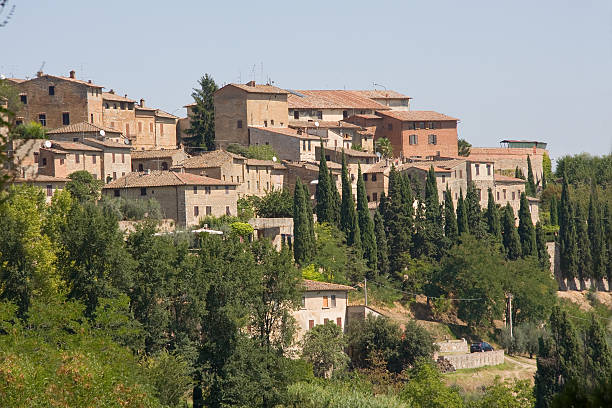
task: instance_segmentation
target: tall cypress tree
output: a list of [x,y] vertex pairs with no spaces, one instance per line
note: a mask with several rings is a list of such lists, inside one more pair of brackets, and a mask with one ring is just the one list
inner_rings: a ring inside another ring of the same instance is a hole
[[[335,224],[334,220],[335,216],[334,213],[333,196],[330,176],[323,148],[320,149],[320,156],[318,180],[315,197],[316,201],[316,207],[317,221],[321,223],[326,222],[333,224]],[[321,140],[321,146],[323,146],[323,142]]]
[[526,187],[526,193],[528,196],[535,197],[536,193],[536,188],[532,166],[529,154],[527,158],[528,173]]
[[580,245],[576,245],[578,254],[578,276],[582,279],[589,279],[593,277],[593,260],[591,252],[591,243],[589,237],[587,223],[581,206],[576,202],[576,216],[575,220],[576,226],[576,243]]
[[525,257],[537,255],[536,240],[535,232],[530,213],[526,193],[521,193],[519,213],[519,221],[518,232],[521,242],[522,256]]
[[375,271],[377,268],[377,254],[376,241],[374,229],[374,224],[368,208],[368,203],[366,195],[365,184],[363,179],[360,164],[358,169],[357,190],[357,203],[358,223],[361,235],[361,243],[364,257],[367,261],[368,266]]
[[389,271],[389,267],[388,248],[386,236],[385,232],[384,227],[383,219],[379,211],[376,211],[374,217],[374,221],[376,242],[378,267],[379,274],[386,275]]
[[495,238],[499,242],[501,242],[501,228],[500,219],[498,211],[497,206],[494,200],[494,196],[491,187],[488,190],[488,199],[486,215],[485,216],[487,224],[487,232]]
[[384,192],[385,191],[381,192],[378,208],[378,211],[383,219],[385,218],[385,214],[387,201],[387,198]]
[[590,197],[588,213],[588,234],[590,242],[590,247],[591,257],[593,264],[593,277],[596,279],[602,279],[606,274],[606,249],[603,243],[604,237],[602,226],[602,221],[600,209],[597,200],[597,193],[596,189],[593,189]]
[[[439,199],[437,183],[434,169],[431,165],[426,177],[424,206],[420,205],[421,200],[419,200],[418,210],[424,210],[424,217],[422,217],[422,224],[420,233],[422,244],[422,253],[427,256],[434,259],[440,259],[444,250],[449,246],[450,242],[444,235],[444,228],[442,216],[442,211]],[[417,255],[417,242],[413,247],[415,255]],[[417,223],[417,218],[415,215],[415,230]]]
[[550,257],[547,249],[546,242],[541,222],[537,222],[535,227],[536,239],[537,254],[539,262],[543,269],[550,270]]
[[445,193],[444,210],[444,228],[445,236],[452,242],[450,243],[455,243],[458,236],[458,229],[456,216],[452,198],[451,193],[447,186]]
[[574,209],[570,197],[569,186],[566,177],[564,173],[561,197],[559,205],[559,224],[560,228],[559,233],[560,261],[561,268],[564,277],[569,278],[577,277],[578,273],[578,255],[576,237],[576,228],[574,216]]
[[542,174],[542,178],[541,182],[542,190],[545,190],[547,187],[547,179],[544,171]]
[[405,267],[404,262],[406,252],[410,250],[412,221],[407,215],[407,209],[405,203],[407,192],[405,192],[405,186],[403,178],[396,170],[394,166],[392,166],[389,177],[389,195],[387,199],[387,207],[385,211],[385,227],[387,231],[389,251],[389,256],[390,272],[395,273],[400,273]]
[[307,196],[304,191],[305,189],[299,177],[296,181],[294,192],[293,221],[294,221],[293,229],[294,243],[293,241],[294,257],[297,264],[304,264],[312,259],[314,248],[314,242],[312,242],[313,234],[311,234],[311,224],[308,219],[309,217],[312,221],[312,213],[309,207]]
[[215,150],[215,124],[214,93],[219,89],[212,76],[205,74],[198,82],[200,88],[194,88],[192,95],[195,102],[191,109],[190,124],[190,128],[186,130],[187,137],[183,137],[183,141],[189,150],[190,147],[203,148],[209,151]]
[[606,247],[606,250],[604,259],[604,263],[606,267],[608,282],[612,282],[612,213],[610,209],[610,206],[607,202],[603,211],[603,226],[602,228],[604,236],[604,240],[602,247]]
[[558,216],[558,211],[559,213],[558,207],[557,200],[555,195],[552,195],[550,201],[550,205],[549,209],[550,213],[550,221],[551,225],[555,226],[559,225]]
[[441,211],[435,173],[433,166],[431,166],[427,174],[426,182],[425,187],[425,216],[426,220],[436,224],[441,227],[442,223]]
[[339,228],[340,222],[340,216],[341,198],[333,175],[331,169],[329,171],[329,175],[331,194],[332,199],[331,204],[332,223]]
[[595,313],[591,313],[591,320],[584,337],[584,350],[587,381],[590,385],[596,385],[612,378],[612,352],[606,340],[605,331],[596,319]]
[[352,193],[352,189],[348,173],[345,155],[343,151],[342,160],[342,172],[341,176],[342,180],[342,193],[340,219],[340,229],[348,236],[354,234],[354,226],[352,223],[354,218],[353,214],[355,209]]
[[516,165],[515,174],[515,178],[519,178],[520,179],[525,180],[525,177],[523,173],[522,169],[521,169],[517,166]]
[[466,210],[462,192],[460,189],[459,199],[457,205],[457,218],[458,232],[460,236],[465,233],[469,233],[469,229]]
[[469,182],[465,202],[465,207],[469,229],[470,233],[478,238],[483,238],[485,235],[485,231],[483,217],[480,202],[479,194],[473,182]]
[[515,260],[521,257],[522,252],[520,239],[515,225],[514,211],[508,202],[504,209],[503,218],[503,231],[502,235],[503,239],[503,243],[506,251],[506,257],[510,260]]

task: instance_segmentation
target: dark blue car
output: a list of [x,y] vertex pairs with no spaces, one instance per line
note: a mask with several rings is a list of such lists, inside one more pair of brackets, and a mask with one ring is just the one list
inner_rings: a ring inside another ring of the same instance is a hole
[[482,341],[482,342],[473,343],[470,347],[470,353],[479,352],[494,351],[494,349],[489,343]]

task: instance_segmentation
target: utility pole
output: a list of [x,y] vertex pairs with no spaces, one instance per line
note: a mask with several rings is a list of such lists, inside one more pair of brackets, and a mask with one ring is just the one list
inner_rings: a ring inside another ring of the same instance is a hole
[[367,278],[364,278],[364,289],[365,299],[365,303],[366,307],[368,305],[367,288]]

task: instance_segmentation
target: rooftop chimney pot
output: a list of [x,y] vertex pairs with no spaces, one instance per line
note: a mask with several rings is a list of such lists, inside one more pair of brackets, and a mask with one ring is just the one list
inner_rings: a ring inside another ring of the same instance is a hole
[[92,81],[91,78],[90,80],[89,78],[88,83],[90,83],[91,85]]
[[73,70],[72,69],[69,73],[69,77],[72,79],[75,79],[75,71]]
[[254,80],[247,82],[246,86],[247,85],[248,86],[255,87],[256,84]]
[[112,89],[108,92],[111,94],[114,94],[114,92],[115,94],[114,89]]
[[37,72],[37,77],[42,77],[43,75],[43,71],[41,70]]
[[142,97],[140,100],[140,107],[144,107],[145,101]]

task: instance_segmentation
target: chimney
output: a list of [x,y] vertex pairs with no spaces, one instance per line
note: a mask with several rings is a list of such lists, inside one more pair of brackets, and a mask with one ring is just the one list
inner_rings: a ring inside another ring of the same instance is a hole
[[88,83],[91,84],[92,82],[91,78],[90,80],[89,78]]
[[127,94],[124,94],[124,97],[127,98]]
[[111,94],[114,94],[114,92],[115,94],[114,89],[112,89],[108,92]]
[[73,70],[72,69],[69,73],[69,77],[72,79],[75,79],[75,71]]
[[256,84],[254,80],[247,82],[247,84],[246,85],[251,87],[255,87]]
[[140,107],[144,107],[145,101],[142,97],[140,100]]
[[37,77],[42,77],[43,75],[43,71],[41,70],[37,72]]

